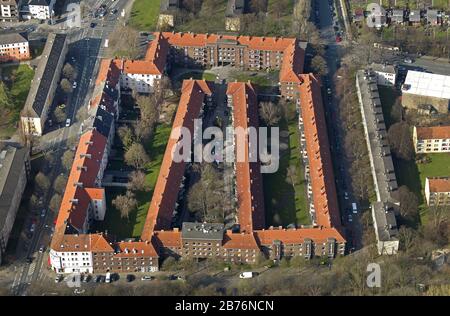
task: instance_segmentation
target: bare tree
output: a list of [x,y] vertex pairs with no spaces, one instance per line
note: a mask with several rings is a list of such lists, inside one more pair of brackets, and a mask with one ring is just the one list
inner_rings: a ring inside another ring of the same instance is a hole
[[75,80],[77,75],[77,71],[76,70],[71,64],[67,63],[66,63],[63,68],[62,73],[63,71],[63,76],[71,81]]
[[53,185],[54,189],[57,193],[61,194],[63,193],[66,186],[66,184],[68,179],[66,176],[62,175],[58,175],[58,176],[55,180]]
[[410,129],[409,125],[405,122],[399,122],[394,124],[389,128],[388,133],[389,142],[392,150],[395,155],[399,158],[405,160],[410,160],[414,158],[414,149],[411,136]]
[[125,195],[118,195],[112,202],[112,203],[120,212],[122,218],[126,218],[128,221],[130,212],[136,209],[137,205],[137,200],[136,200],[134,195],[131,191],[127,191]]
[[132,129],[127,126],[122,126],[118,128],[117,132],[122,143],[125,149],[126,149],[130,148],[134,141],[134,135]]
[[129,165],[133,166],[137,169],[142,169],[149,161],[150,163],[150,159],[141,143],[134,143],[126,150],[125,155],[125,162]]
[[50,201],[49,206],[50,209],[54,212],[58,211],[59,207],[60,207],[62,199],[60,194],[54,194]]
[[261,102],[259,112],[261,117],[268,126],[272,126],[276,125],[279,121],[281,117],[280,109],[278,106],[271,102]]
[[320,76],[324,76],[328,73],[328,69],[326,61],[322,56],[318,55],[316,55],[311,61],[311,65],[313,72],[319,74]]
[[50,187],[50,181],[46,175],[44,173],[40,172],[35,176],[35,184],[39,190],[43,193],[47,191]]
[[128,188],[133,191],[145,191],[148,189],[146,185],[145,174],[141,171],[132,171],[134,172],[130,173],[129,178]]
[[73,89],[72,90],[72,86],[69,80],[65,78],[63,78],[60,83],[60,86],[62,90],[66,93],[71,93]]
[[54,110],[54,114],[57,122],[60,123],[64,122],[66,120],[67,116],[65,111],[59,107],[58,107]]
[[69,171],[71,168],[73,163],[74,157],[74,153],[70,150],[66,150],[61,158],[61,162],[66,171]]
[[405,186],[404,185],[399,187],[398,192],[398,196],[400,204],[400,212],[401,216],[407,219],[413,219],[418,216],[418,212],[419,202],[418,197]]

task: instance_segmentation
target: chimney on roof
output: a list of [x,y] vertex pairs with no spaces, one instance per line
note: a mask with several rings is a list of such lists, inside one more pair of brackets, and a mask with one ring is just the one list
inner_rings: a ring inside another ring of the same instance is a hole
[[74,186],[79,187],[83,188],[81,187],[83,187],[83,183],[81,182],[76,182],[75,181]]
[[70,199],[70,202],[74,204],[78,204],[78,199]]

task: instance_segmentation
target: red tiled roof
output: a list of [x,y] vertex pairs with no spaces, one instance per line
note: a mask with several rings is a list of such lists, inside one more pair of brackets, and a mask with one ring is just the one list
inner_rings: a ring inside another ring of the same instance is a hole
[[254,249],[258,250],[259,248],[254,236],[252,232],[248,233],[232,233],[228,230],[224,235],[223,243],[223,247],[227,249]]
[[161,33],[154,33],[155,39],[151,42],[150,42],[144,59],[145,61],[153,63],[157,70],[158,74],[162,74],[166,65],[167,60],[167,56],[169,52],[169,44],[166,38],[163,37]]
[[450,192],[450,178],[448,177],[441,177],[439,178],[428,178],[426,179],[430,182],[429,183],[430,192]]
[[110,60],[112,59],[102,59],[100,63],[99,70],[95,84],[95,85],[99,85],[103,82],[104,82],[108,81],[112,86],[116,86],[120,79],[120,75],[122,67],[122,60],[118,59]]
[[181,234],[181,232],[177,229],[173,229],[175,230],[165,231],[161,230],[159,231],[155,231],[153,235],[154,236],[153,241],[157,247],[158,248],[162,246],[167,247],[174,247],[178,248],[182,247]]
[[271,245],[275,240],[279,240],[285,244],[296,244],[304,242],[305,239],[310,239],[317,243],[322,243],[326,242],[328,238],[334,238],[338,242],[345,242],[344,238],[338,230],[334,228],[302,228],[300,229],[276,229],[260,230],[255,232],[255,236],[259,243],[266,246]]
[[313,201],[316,213],[316,221],[319,226],[328,227],[340,227],[340,218],[332,162],[325,118],[321,93],[320,84],[316,77],[312,74],[305,74],[300,76],[303,82],[299,85],[300,95],[300,104],[302,116],[304,124],[304,130],[306,141],[306,147],[309,163],[311,183],[313,194]]
[[300,76],[303,72],[305,54],[304,50],[298,47],[298,43],[296,40],[291,44],[290,44],[284,52],[282,66],[280,72],[280,82],[293,82],[300,83],[301,81]]
[[157,75],[161,75],[162,73],[158,68],[152,61],[138,60],[127,60],[125,61],[124,62],[124,67],[123,69],[124,73],[129,74],[140,74]]
[[418,140],[440,139],[450,139],[450,126],[436,126],[432,127],[416,127]]
[[180,33],[175,33],[166,32],[162,33],[155,33],[155,37],[167,39],[168,44],[180,47],[203,47],[209,44],[215,44],[221,41],[227,40],[236,42],[240,45],[248,46],[250,49],[270,51],[283,51],[283,63],[280,72],[280,82],[300,82],[299,76],[303,71],[305,54],[304,49],[300,48],[298,41],[294,38],[265,37],[245,36],[237,36],[210,34]]
[[[244,144],[240,138],[239,133],[236,133],[236,161],[235,165],[236,173],[236,188],[238,200],[238,212],[240,228],[241,232],[251,233],[255,229],[263,228],[265,220],[264,215],[264,205],[262,181],[259,158],[257,162],[250,162],[249,143],[248,135],[246,135]],[[246,132],[249,127],[258,128],[258,106],[256,94],[250,83],[236,82],[228,85],[227,95],[233,95],[233,106],[234,126],[235,130],[239,128]],[[257,144],[252,145],[257,146]]]
[[116,251],[120,251],[114,254],[114,257],[158,257],[156,250],[150,242],[146,242],[140,241],[141,242],[134,241],[130,242],[120,242],[116,243]]
[[105,238],[103,234],[61,234],[60,230],[57,234],[56,231],[52,241],[51,248],[56,251],[63,252],[90,252],[88,251],[97,252],[114,252],[112,247]]
[[150,205],[142,235],[142,240],[150,240],[153,230],[168,229],[171,223],[173,210],[178,196],[178,192],[185,169],[185,162],[173,162],[173,153],[179,145],[180,127],[188,128],[192,136],[194,125],[194,119],[198,118],[203,102],[205,95],[212,95],[211,87],[204,80],[184,80],[182,88],[182,92],[177,112],[174,121],[170,138],[167,145]]
[[[86,219],[88,207],[91,199],[85,188],[92,188],[96,186],[96,179],[101,163],[106,146],[107,140],[104,136],[95,130],[92,130],[85,133],[81,136],[64,194],[58,215],[56,225],[56,229],[60,229],[65,230],[66,224],[69,224],[81,231]],[[83,188],[74,184],[82,183]]]
[[104,188],[86,188],[85,190],[87,194],[91,200],[103,200],[104,196],[105,196],[105,192]]

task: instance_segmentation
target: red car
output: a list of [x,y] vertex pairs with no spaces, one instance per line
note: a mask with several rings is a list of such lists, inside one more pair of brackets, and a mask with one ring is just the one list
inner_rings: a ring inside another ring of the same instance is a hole
[[342,40],[343,39],[339,36],[336,36],[336,43],[340,43]]

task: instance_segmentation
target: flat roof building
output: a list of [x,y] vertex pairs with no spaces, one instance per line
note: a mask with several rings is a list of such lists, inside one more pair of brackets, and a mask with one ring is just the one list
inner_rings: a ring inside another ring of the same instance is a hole
[[419,105],[430,104],[439,112],[444,113],[448,113],[449,109],[450,95],[450,76],[447,76],[438,74],[434,74],[409,70],[404,83],[402,86],[402,105],[406,108],[417,109]]
[[356,84],[361,113],[362,114],[364,131],[369,155],[372,177],[377,200],[372,205],[372,214],[377,242],[377,246],[379,254],[393,254],[397,253],[399,245],[399,241],[397,237],[398,231],[395,216],[395,211],[399,204],[396,198],[396,192],[398,188],[394,167],[387,135],[377,83],[377,76],[371,69],[358,71],[356,77]]
[[21,122],[24,134],[31,135],[42,136],[49,109],[52,103],[59,80],[65,57],[67,50],[66,34],[60,34],[50,33],[40,59],[40,60],[31,84],[30,90],[23,110],[21,114]]
[[1,264],[16,217],[17,212],[19,208],[22,196],[26,185],[29,172],[29,153],[27,148],[19,146],[20,145],[0,142],[0,264]]

